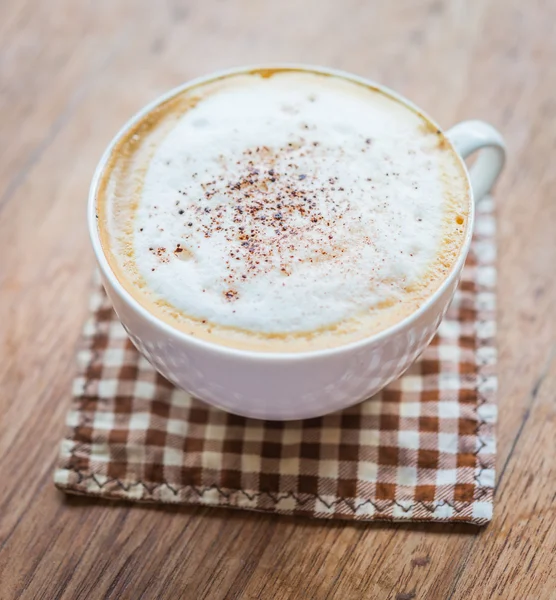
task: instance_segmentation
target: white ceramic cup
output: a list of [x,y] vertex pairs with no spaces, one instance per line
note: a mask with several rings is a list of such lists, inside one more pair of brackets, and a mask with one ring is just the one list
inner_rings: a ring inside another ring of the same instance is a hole
[[413,104],[389,89],[368,80],[340,71],[304,65],[267,65],[246,67],[217,73],[192,81],[172,90],[143,109],[126,123],[108,147],[97,166],[90,189],[88,215],[90,236],[105,288],[120,320],[136,347],[163,376],[195,397],[229,412],[260,419],[288,420],[314,417],[342,409],[370,397],[404,372],[431,341],[454,295],[470,245],[474,221],[474,204],[491,189],[502,169],[505,158],[505,145],[501,136],[492,126],[480,121],[467,121],[458,124],[445,133],[459,155],[465,169],[464,159],[473,152],[479,151],[476,162],[468,172],[471,192],[467,233],[459,255],[448,277],[418,310],[388,329],[360,341],[330,349],[291,353],[273,353],[239,350],[198,339],[182,332],[159,320],[138,303],[120,284],[104,255],[95,218],[99,182],[115,144],[134,124],[160,103],[190,87],[228,74],[252,71],[263,68],[293,68],[322,73],[372,86],[423,115],[440,130],[434,121]]

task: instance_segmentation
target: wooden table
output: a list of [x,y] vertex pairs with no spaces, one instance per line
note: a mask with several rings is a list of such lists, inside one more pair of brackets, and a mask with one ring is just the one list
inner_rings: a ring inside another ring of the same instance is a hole
[[[230,0],[96,0],[15,0],[0,2],[0,598],[178,598],[453,599],[512,598],[530,600],[556,598],[556,353],[556,35],[556,3],[551,1],[495,0],[298,1]],[[405,94],[447,126],[462,118],[479,117],[491,122],[505,134],[510,151],[507,169],[497,191],[499,223],[499,419],[495,520],[485,529],[462,526],[327,523],[218,509],[144,507],[65,498],[53,486],[52,477],[69,397],[75,346],[84,316],[93,260],[86,231],[85,208],[89,178],[104,147],[121,124],[143,104],[182,81],[222,67],[265,61],[299,61],[343,68],[382,82]]]

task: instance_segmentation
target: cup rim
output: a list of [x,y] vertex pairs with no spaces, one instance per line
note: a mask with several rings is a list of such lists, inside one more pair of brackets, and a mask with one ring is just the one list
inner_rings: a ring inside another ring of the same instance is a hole
[[[470,247],[474,227],[475,205],[469,173],[464,160],[452,142],[435,120],[411,101],[388,87],[371,80],[343,70],[301,63],[262,63],[224,69],[190,80],[171,89],[147,104],[127,120],[112,139],[104,151],[95,169],[89,189],[87,213],[89,234],[97,262],[103,274],[122,301],[150,323],[170,337],[206,351],[264,361],[274,360],[285,361],[324,357],[354,350],[382,341],[414,323],[443,295],[462,270]],[[259,351],[237,348],[198,338],[176,328],[155,316],[128,292],[118,279],[108,261],[101,243],[97,225],[96,212],[97,197],[99,185],[114,148],[133,126],[156,107],[190,88],[222,78],[239,74],[265,70],[283,70],[304,71],[336,77],[370,87],[399,102],[429,122],[440,131],[457,157],[465,173],[468,185],[469,207],[466,233],[457,258],[448,274],[438,287],[417,309],[391,326],[367,337],[334,347],[294,352]]]

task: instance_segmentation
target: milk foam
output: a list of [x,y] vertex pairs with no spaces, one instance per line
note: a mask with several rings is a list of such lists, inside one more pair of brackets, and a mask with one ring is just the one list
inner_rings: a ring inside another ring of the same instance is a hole
[[131,170],[141,180],[132,211],[127,211],[116,194],[107,209],[111,243],[125,275],[177,320],[190,319],[211,328],[242,330],[251,335],[298,335],[336,327],[339,331],[364,326],[364,318],[407,302],[450,268],[442,251],[453,252],[463,238],[465,205],[447,194],[446,178],[457,179],[455,187],[465,191],[464,174],[454,158],[420,116],[385,95],[344,80],[305,73],[280,73],[268,78],[252,75],[232,76],[197,90],[192,104],[156,143],[145,136],[142,157]]

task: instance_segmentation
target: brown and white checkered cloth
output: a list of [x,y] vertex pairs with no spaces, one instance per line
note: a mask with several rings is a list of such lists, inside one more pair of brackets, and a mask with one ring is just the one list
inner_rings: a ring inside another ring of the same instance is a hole
[[372,398],[348,410],[315,419],[293,422],[264,422],[231,415],[203,404],[164,380],[132,346],[99,285],[95,288],[78,358],[78,370],[55,482],[62,491],[106,498],[167,503],[212,505],[324,518],[420,521],[464,521],[482,525],[491,520],[494,484],[496,361],[495,336],[495,250],[492,200],[488,198],[478,206],[475,237],[459,291],[432,344],[403,377]]

